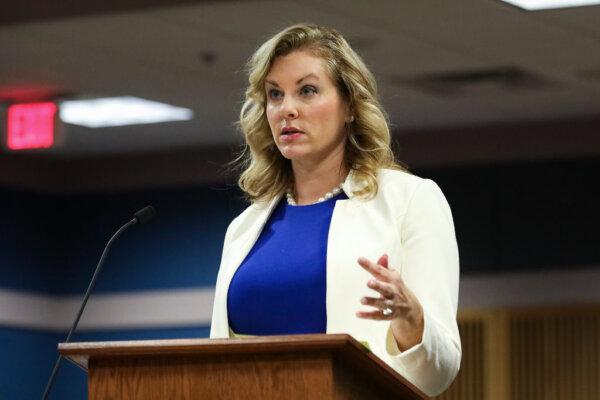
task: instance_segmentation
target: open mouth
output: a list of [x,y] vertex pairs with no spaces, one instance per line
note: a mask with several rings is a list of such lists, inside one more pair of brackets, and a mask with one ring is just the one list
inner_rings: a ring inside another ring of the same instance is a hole
[[284,142],[290,142],[299,139],[303,134],[303,132],[299,130],[293,129],[289,129],[291,130],[286,130],[282,131],[280,136],[280,140]]
[[281,133],[282,136],[288,136],[296,134],[300,134],[303,133],[303,132],[299,130],[292,129],[290,130],[283,130]]

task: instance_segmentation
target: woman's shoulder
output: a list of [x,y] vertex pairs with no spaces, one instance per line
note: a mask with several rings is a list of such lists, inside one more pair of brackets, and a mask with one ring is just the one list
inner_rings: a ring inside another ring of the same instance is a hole
[[406,170],[401,169],[397,169],[383,168],[378,171],[378,179],[381,181],[390,181],[395,182],[400,184],[409,185],[419,184],[424,178],[419,177],[411,173]]
[[440,188],[433,180],[419,177],[408,172],[400,170],[383,169],[379,171],[379,184],[382,196],[396,201],[403,204],[403,213],[405,213],[410,209],[417,213],[423,212],[430,215],[434,210],[441,210],[451,222],[451,211],[445,196]]
[[401,194],[410,196],[413,193],[421,186],[429,182],[433,183],[431,180],[419,177],[405,170],[395,169],[380,169],[378,172],[378,179],[379,189],[385,192],[394,192],[394,194]]
[[446,199],[438,185],[432,180],[414,175],[404,170],[384,169],[379,170],[378,179],[380,195],[386,198],[401,202],[407,207],[413,203],[424,203],[439,202],[446,203]]

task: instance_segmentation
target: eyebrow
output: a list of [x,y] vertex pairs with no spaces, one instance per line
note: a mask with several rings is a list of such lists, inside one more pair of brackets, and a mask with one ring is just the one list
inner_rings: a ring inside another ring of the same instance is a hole
[[[311,77],[316,79],[319,80],[318,76],[313,73],[310,73],[296,81],[296,83],[297,85],[301,83],[303,81]],[[265,83],[266,82],[274,86],[279,87],[279,85],[274,81],[269,80],[265,79]]]

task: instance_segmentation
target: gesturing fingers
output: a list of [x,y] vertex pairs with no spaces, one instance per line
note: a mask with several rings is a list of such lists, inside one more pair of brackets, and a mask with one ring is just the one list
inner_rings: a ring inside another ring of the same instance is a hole
[[392,300],[384,298],[367,297],[363,297],[362,299],[361,297],[361,304],[377,308],[381,310],[387,309],[388,308],[394,305],[394,303]]
[[359,265],[374,277],[366,283],[369,288],[379,293],[380,297],[362,297],[361,304],[376,308],[374,310],[360,311],[356,313],[357,317],[361,318],[377,320],[392,320],[400,318],[411,308],[410,297],[410,293],[407,289],[398,271],[389,267],[388,256],[385,254],[379,258],[377,263],[371,261],[363,257],[358,258]]
[[382,262],[381,264],[373,262],[363,257],[358,257],[358,264],[364,269],[376,278],[386,282],[390,280],[390,271],[387,267],[387,256],[384,255],[378,260]]
[[380,320],[390,320],[394,318],[394,314],[393,313],[387,314],[385,313],[381,310],[376,310],[374,311],[358,311],[356,314],[357,317],[365,319]]
[[368,287],[378,292],[383,297],[387,299],[392,299],[394,296],[395,292],[394,288],[391,284],[375,280],[369,280],[367,284]]

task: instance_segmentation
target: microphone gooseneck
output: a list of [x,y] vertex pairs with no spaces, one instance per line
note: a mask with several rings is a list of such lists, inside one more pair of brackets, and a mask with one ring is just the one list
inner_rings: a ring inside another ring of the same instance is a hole
[[[123,225],[116,231],[108,241],[103,251],[84,296],[78,312],[76,316],[65,341],[65,344],[69,342],[78,325],[80,319],[82,315],[90,295],[94,288],[98,277],[101,271],[106,258],[113,244],[120,235],[131,226],[137,224],[141,225],[151,220],[156,214],[155,209],[151,206],[147,206],[135,213],[134,218]],[[62,355],[59,354],[43,394],[42,400],[46,400],[52,387],[62,359]]]
[[138,211],[134,214],[134,217],[140,225],[144,224],[148,222],[152,219],[153,219],[156,213],[155,209],[151,206],[147,206],[142,209]]

